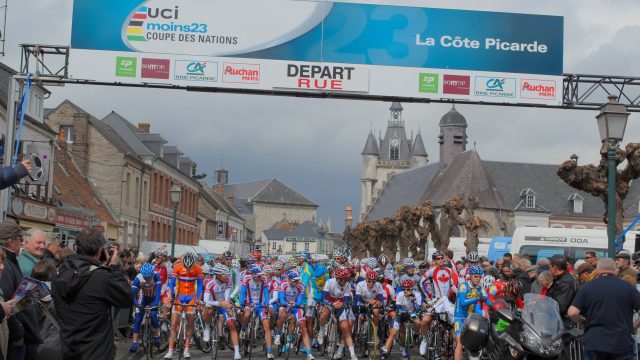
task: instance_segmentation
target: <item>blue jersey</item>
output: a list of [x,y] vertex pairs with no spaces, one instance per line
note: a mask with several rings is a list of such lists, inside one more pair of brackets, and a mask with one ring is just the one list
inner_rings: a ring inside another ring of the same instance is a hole
[[481,290],[479,286],[474,286],[471,282],[466,282],[459,286],[455,307],[454,317],[461,318],[465,318],[474,312],[474,307],[473,305],[477,303],[481,295]]
[[300,274],[301,272],[301,281],[304,286],[306,293],[306,297],[310,299],[314,299],[318,301],[322,298],[322,294],[318,287],[316,278],[318,278],[313,267],[308,263],[306,262],[301,265]]
[[148,282],[147,279],[140,274],[137,275],[132,282],[131,289],[134,295],[134,305],[142,304],[152,306],[159,305],[160,300],[162,285],[159,274],[155,272]]

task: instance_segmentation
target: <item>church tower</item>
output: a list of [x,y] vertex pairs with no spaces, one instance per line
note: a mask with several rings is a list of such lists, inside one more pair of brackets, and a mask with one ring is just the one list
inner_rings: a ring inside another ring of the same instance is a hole
[[467,138],[466,129],[468,125],[464,116],[459,113],[453,105],[451,110],[444,115],[442,117],[439,124],[440,128],[439,142],[440,146],[440,159],[439,164],[440,170],[444,170],[451,162],[456,155],[462,152],[466,151]]
[[361,189],[361,199],[360,210],[361,216],[360,220],[362,220],[362,215],[366,212],[373,202],[373,190],[377,181],[376,172],[379,153],[378,145],[372,130],[370,131],[363,150],[361,154],[362,158]]

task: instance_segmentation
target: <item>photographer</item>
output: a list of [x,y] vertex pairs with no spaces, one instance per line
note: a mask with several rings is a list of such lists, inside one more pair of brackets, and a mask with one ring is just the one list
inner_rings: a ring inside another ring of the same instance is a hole
[[[134,301],[126,278],[117,268],[118,259],[117,246],[111,246],[109,250],[103,248],[105,243],[102,233],[92,230],[84,230],[76,240],[77,255],[69,256],[60,267],[52,285],[52,293],[57,314],[59,318],[64,359],[115,359],[116,349],[113,339],[114,332],[110,312],[111,307],[128,308]],[[100,266],[101,259],[107,261],[108,266]]]

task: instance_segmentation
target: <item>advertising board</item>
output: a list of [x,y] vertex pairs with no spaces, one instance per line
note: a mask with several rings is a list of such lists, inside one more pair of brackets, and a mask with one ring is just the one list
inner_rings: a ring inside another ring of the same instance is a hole
[[[182,86],[208,86],[267,90],[284,89],[296,91],[351,92],[371,95],[434,98],[455,98],[486,101],[557,104],[561,101],[554,91],[561,83],[563,56],[563,17],[554,16],[412,7],[389,5],[323,1],[274,0],[146,0],[74,0],[71,41],[73,77],[93,80],[126,83],[164,83]],[[494,79],[494,84],[487,85],[488,79]]]

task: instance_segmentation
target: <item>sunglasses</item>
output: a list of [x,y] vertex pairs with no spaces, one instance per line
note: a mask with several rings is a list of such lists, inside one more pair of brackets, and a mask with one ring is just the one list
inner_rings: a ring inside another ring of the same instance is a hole
[[593,258],[593,256],[585,256],[585,259],[589,259]]
[[376,282],[377,281],[371,280],[367,280],[367,284],[368,283],[372,284]]
[[412,291],[412,289],[410,288],[404,288],[403,291]]
[[438,257],[434,260],[444,260],[444,257]]
[[349,279],[338,278],[340,279],[337,279],[338,282],[345,282]]

